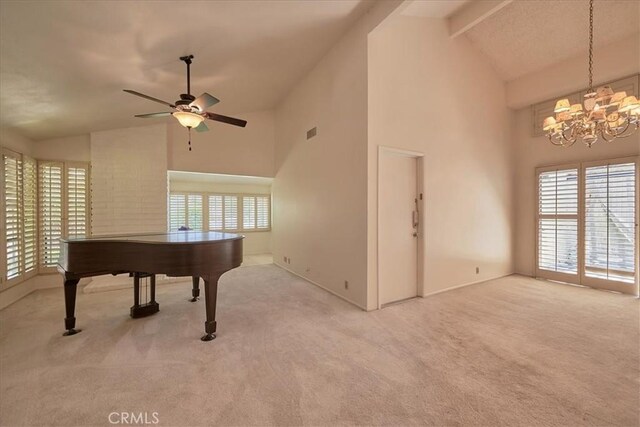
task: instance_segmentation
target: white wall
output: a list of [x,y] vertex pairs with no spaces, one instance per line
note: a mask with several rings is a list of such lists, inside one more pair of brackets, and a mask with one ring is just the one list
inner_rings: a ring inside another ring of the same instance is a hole
[[236,116],[248,121],[247,127],[243,128],[211,121],[205,121],[210,131],[201,133],[192,131],[192,152],[188,151],[188,134],[186,129],[178,124],[171,122],[168,132],[168,166],[171,170],[239,175],[274,177],[274,168],[275,124],[273,111],[262,111],[240,114]]
[[[640,131],[628,139],[620,139],[612,143],[597,143],[590,149],[578,142],[572,147],[564,148],[551,145],[545,137],[532,137],[532,116],[531,109],[527,104],[558,98],[568,93],[585,89],[588,83],[585,52],[582,56],[570,59],[543,70],[522,77],[507,84],[509,101],[511,105],[523,107],[515,113],[512,130],[512,141],[514,145],[515,187],[515,221],[516,231],[515,254],[515,272],[526,275],[535,275],[535,228],[536,190],[535,167],[600,160],[631,156],[640,154]],[[594,84],[614,80],[640,72],[640,32],[631,37],[613,44],[595,50]]]
[[4,147],[16,152],[30,156],[33,156],[33,146],[34,142],[29,139],[18,134],[6,128],[0,127],[0,146]]
[[[226,183],[205,182],[183,181],[170,178],[169,183],[169,191],[200,192],[235,193],[242,194],[271,194],[271,185],[265,185],[232,184]],[[243,233],[245,237],[243,241],[243,255],[267,254],[271,253],[271,245],[272,231],[248,231]]]
[[167,132],[165,124],[95,132],[91,133],[92,235],[165,231],[167,227]]
[[456,286],[509,274],[513,271],[512,260],[513,220],[510,130],[510,113],[507,107],[504,84],[488,63],[464,37],[450,39],[446,20],[416,17],[397,16],[388,20],[369,36],[369,133],[368,162],[369,308],[376,307],[377,265],[377,158],[380,145],[424,153],[424,199],[423,203],[424,263],[424,295]]
[[[367,165],[367,33],[399,5],[399,1],[380,2],[351,27],[348,31],[281,103],[276,111],[276,173],[273,185],[273,246],[274,262],[300,275],[362,307],[366,307],[367,283]],[[317,136],[307,142],[306,131],[317,126]],[[291,258],[291,264],[283,264],[284,256]],[[344,281],[349,281],[349,288],[345,290]]]
[[59,138],[37,141],[33,145],[33,156],[38,159],[55,160],[69,161],[90,162],[91,158],[91,139],[89,134],[85,134],[76,136]]
[[535,167],[582,162],[640,155],[640,132],[636,132],[631,138],[617,140],[611,143],[598,142],[592,148],[588,148],[579,141],[571,147],[564,148],[553,146],[544,136],[538,137],[532,137],[532,123],[531,108],[523,108],[516,113],[513,131],[513,142],[515,146],[515,190],[516,222],[515,271],[520,274],[533,276],[535,272],[535,230],[536,186]]

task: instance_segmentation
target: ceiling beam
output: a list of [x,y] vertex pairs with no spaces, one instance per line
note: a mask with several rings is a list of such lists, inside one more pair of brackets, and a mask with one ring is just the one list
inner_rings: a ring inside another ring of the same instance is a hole
[[448,18],[450,37],[454,38],[464,33],[482,21],[500,10],[514,0],[472,0],[470,3]]

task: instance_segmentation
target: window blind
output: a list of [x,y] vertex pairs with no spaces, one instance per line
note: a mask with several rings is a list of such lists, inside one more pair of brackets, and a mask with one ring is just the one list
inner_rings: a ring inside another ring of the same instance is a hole
[[23,200],[24,254],[24,273],[34,272],[37,267],[37,235],[38,231],[37,226],[37,164],[35,160],[23,155]]
[[238,197],[234,196],[224,195],[224,230],[237,230],[239,225],[238,216]]
[[22,191],[22,160],[20,156],[15,156],[8,154],[3,154],[4,202],[4,206],[5,254],[6,258],[5,271],[5,277],[8,280],[18,277],[22,271],[24,253],[23,240],[22,205],[23,192]]
[[576,275],[578,271],[578,168],[557,170],[541,172],[538,177],[538,269]]
[[169,213],[169,227],[170,231],[177,231],[181,227],[187,225],[186,216],[186,195],[182,194],[170,194]]
[[585,169],[585,276],[630,283],[635,281],[635,241],[636,167],[635,163],[624,163],[589,167]]
[[208,208],[209,226],[209,230],[215,231],[219,231],[223,230],[224,217],[223,200],[223,195],[208,195]]
[[250,230],[256,228],[256,197],[252,196],[246,196],[242,198],[243,202],[243,229]]
[[199,231],[203,230],[203,196],[198,194],[189,194],[187,200],[187,206],[188,218],[187,224],[190,229]]
[[88,167],[77,167],[68,167],[66,173],[67,178],[66,183],[67,194],[66,201],[67,213],[66,236],[72,238],[80,238],[88,235]]
[[270,229],[270,196],[257,196],[256,199],[257,212],[256,225],[258,229]]
[[55,267],[59,258],[60,250],[60,240],[63,230],[63,163],[55,162],[40,162],[38,174],[39,176],[39,207],[40,251],[40,265],[43,267]]

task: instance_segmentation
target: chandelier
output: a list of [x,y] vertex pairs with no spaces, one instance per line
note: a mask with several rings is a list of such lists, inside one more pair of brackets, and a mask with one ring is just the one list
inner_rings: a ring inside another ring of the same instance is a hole
[[578,103],[571,105],[568,99],[557,100],[554,110],[555,116],[547,117],[543,123],[543,129],[552,144],[565,147],[573,145],[580,138],[589,148],[600,139],[609,142],[617,138],[623,138],[629,136],[640,127],[640,104],[636,96],[627,96],[626,91],[614,92],[610,86],[602,86],[593,91],[593,0],[590,0],[589,21],[589,91],[584,97],[584,106]]

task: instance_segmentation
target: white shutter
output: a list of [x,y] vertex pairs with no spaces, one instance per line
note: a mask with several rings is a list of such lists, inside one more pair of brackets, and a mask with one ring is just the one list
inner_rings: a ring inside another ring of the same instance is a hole
[[170,231],[176,231],[181,227],[187,225],[186,216],[186,195],[182,194],[170,194],[169,213],[169,227]]
[[67,221],[66,228],[66,237],[73,238],[80,238],[88,236],[88,197],[89,193],[88,186],[88,166],[69,166],[66,171],[66,202]]
[[538,232],[537,263],[538,275],[554,279],[559,277],[544,272],[552,272],[577,276],[578,270],[578,168],[555,170],[540,172],[538,176]]
[[253,196],[245,196],[242,198],[243,208],[243,229],[247,230],[251,230],[256,228],[256,198]]
[[238,197],[236,196],[224,195],[224,230],[237,230],[239,225],[238,216]]
[[17,155],[3,154],[4,206],[5,253],[6,259],[5,269],[6,279],[9,280],[17,277],[22,273],[23,258],[24,254],[23,249],[22,196],[22,163],[21,156]]
[[37,193],[37,164],[35,160],[23,155],[23,206],[24,248],[24,273],[34,272],[37,267]]
[[203,228],[203,196],[199,194],[189,194],[187,200],[187,205],[188,219],[187,224],[190,229],[201,231]]
[[215,231],[219,231],[223,230],[223,220],[224,216],[223,203],[223,195],[208,195],[208,204],[209,230]]
[[635,229],[636,201],[636,163],[623,163],[589,167],[585,168],[585,276],[589,277],[628,283],[634,283],[636,270],[635,257],[636,233]]
[[270,196],[256,196],[257,210],[257,229],[270,229]]
[[58,261],[60,250],[60,240],[63,230],[63,163],[55,162],[39,162],[39,212],[40,256],[40,265],[43,267],[55,267]]

